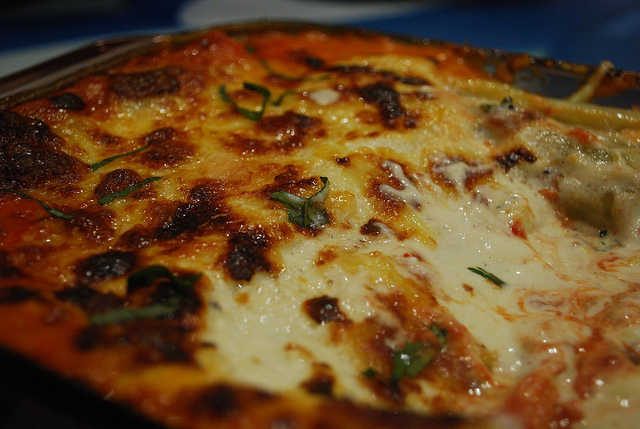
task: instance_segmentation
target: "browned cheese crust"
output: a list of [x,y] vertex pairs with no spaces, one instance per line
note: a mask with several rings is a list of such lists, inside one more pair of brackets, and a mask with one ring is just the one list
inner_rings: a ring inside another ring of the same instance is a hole
[[[26,102],[0,114],[0,345],[155,421],[175,428],[337,428],[580,427],[601,424],[588,409],[607,409],[613,419],[638,415],[638,399],[615,380],[640,380],[637,202],[639,124],[636,112],[597,109],[527,94],[485,74],[468,51],[452,45],[406,43],[380,35],[313,29],[292,32],[264,30],[235,34],[215,30],[82,79],[52,95]],[[289,212],[282,199],[298,204],[299,214]],[[586,176],[600,175],[604,191]]]

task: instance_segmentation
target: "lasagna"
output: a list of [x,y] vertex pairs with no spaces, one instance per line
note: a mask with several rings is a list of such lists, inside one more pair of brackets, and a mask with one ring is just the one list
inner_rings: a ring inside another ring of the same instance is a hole
[[152,421],[171,428],[633,428],[640,422],[640,117],[635,109],[609,108],[590,103],[591,98],[616,89],[606,66],[567,100],[541,96],[513,86],[510,73],[530,58],[516,57],[508,69],[489,74],[469,48],[445,43],[425,43],[361,31],[311,26],[252,25],[208,30],[84,75],[52,90],[8,105],[0,113],[0,338],[1,347]]

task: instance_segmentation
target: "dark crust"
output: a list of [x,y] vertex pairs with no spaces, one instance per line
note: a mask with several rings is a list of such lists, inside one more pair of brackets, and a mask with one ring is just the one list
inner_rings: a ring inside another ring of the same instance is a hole
[[[289,403],[281,397],[258,389],[231,386],[223,383],[211,385],[182,398],[180,406],[187,408],[191,417],[197,421],[204,419],[215,426],[216,422],[224,423],[223,427],[237,427],[231,422],[250,421],[254,420],[262,422],[259,427],[340,429],[344,428],[361,429],[374,427],[381,429],[449,429],[473,427],[482,428],[482,425],[474,426],[460,417],[447,415],[441,416],[425,416],[392,409],[377,409],[353,403],[347,400],[334,399],[330,396],[331,384],[326,373],[319,385],[315,382],[302,384],[304,389],[311,388],[321,400],[313,405],[307,404],[301,407],[295,404]],[[325,371],[317,371],[316,376]]]
[[194,186],[189,192],[188,201],[177,203],[175,210],[168,219],[161,224],[155,231],[155,238],[163,240],[173,239],[186,232],[195,232],[201,227],[227,212],[227,210],[222,201],[221,185],[213,183],[205,183]]
[[303,303],[303,308],[306,314],[318,324],[329,322],[347,323],[349,321],[346,315],[339,308],[338,299],[324,295],[319,297],[310,299]]
[[138,99],[175,93],[180,87],[180,83],[176,76],[179,71],[174,68],[167,68],[163,69],[158,69],[144,72],[125,74],[116,74],[112,76],[111,90],[117,95],[124,98]]
[[66,288],[56,293],[56,297],[62,301],[74,304],[82,308],[90,314],[102,313],[118,307],[122,305],[121,299],[115,295],[110,293],[101,293],[87,286],[80,286]]
[[136,261],[136,257],[134,253],[111,250],[103,253],[92,256],[79,262],[75,270],[78,278],[78,282],[82,284],[89,284],[93,282],[115,278],[123,276],[131,272],[135,265]]
[[412,128],[416,125],[415,120],[400,103],[399,94],[388,84],[384,82],[379,82],[374,84],[366,86],[360,89],[360,93],[365,102],[373,104],[377,107],[382,118],[384,125],[388,128],[396,128],[398,124],[402,124],[407,128]]
[[228,242],[228,250],[223,261],[223,266],[231,278],[235,280],[250,280],[256,272],[262,271],[269,272],[271,269],[271,264],[267,258],[267,252],[269,245],[269,238],[264,232],[258,229],[246,231],[240,231],[233,233]]
[[82,98],[78,95],[74,93],[68,92],[52,96],[49,99],[53,105],[55,107],[66,110],[76,111],[80,111],[85,108],[86,104]]
[[73,183],[79,179],[83,164],[71,156],[59,151],[60,138],[53,133],[47,125],[38,119],[26,118],[14,112],[6,111],[0,111],[0,188],[10,188],[16,190],[27,190],[50,184],[57,185]]
[[341,65],[339,66],[327,68],[327,71],[334,72],[346,75],[354,75],[365,74],[379,77],[383,80],[390,81],[394,81],[408,85],[417,86],[428,85],[430,82],[420,77],[410,76],[400,76],[390,71],[384,70],[377,70],[367,66]]
[[120,191],[127,187],[139,182],[142,180],[141,176],[135,171],[128,169],[117,169],[112,171],[111,171],[104,176],[94,190],[95,195],[99,198],[102,198],[109,194]]
[[361,226],[360,231],[361,235],[375,236],[379,235],[382,231],[382,226],[380,221],[376,219],[372,218],[367,221],[366,223]]
[[0,278],[11,279],[19,278],[24,276],[24,273],[19,268],[14,266],[11,262],[9,252],[2,250],[0,250]]
[[114,216],[112,210],[102,209],[83,209],[72,212],[72,217],[67,224],[72,230],[77,230],[86,239],[95,243],[103,243],[108,241],[113,238],[115,232],[112,224]]
[[30,300],[35,299],[39,297],[39,293],[31,289],[25,287],[19,286],[11,286],[0,289],[0,305],[5,304],[15,304]]
[[148,149],[138,154],[139,159],[148,166],[156,168],[169,167],[175,167],[187,159],[193,156],[195,152],[193,145],[181,139],[179,132],[172,128],[167,127],[155,130],[144,137],[143,141],[145,145],[150,144]]
[[[133,355],[134,364],[146,365],[163,362],[181,362],[188,363],[192,361],[192,354],[199,344],[192,339],[193,332],[199,327],[193,316],[202,309],[202,302],[195,287],[186,288],[179,286],[173,282],[160,279],[142,282],[133,288],[129,287],[126,296],[119,297],[111,293],[102,293],[83,285],[67,288],[56,294],[58,299],[77,305],[89,315],[101,315],[124,307],[139,308],[167,302],[175,297],[179,298],[179,303],[171,313],[159,318],[135,318],[115,324],[90,324],[81,330],[75,341],[76,348],[82,351],[87,351],[100,348],[115,349]],[[123,252],[117,252],[122,256],[128,254]]]
[[322,122],[320,119],[311,117],[290,111],[280,116],[265,116],[258,124],[261,130],[270,135],[277,137],[273,144],[274,147],[286,152],[290,150],[299,148],[303,146],[304,137],[309,133],[320,128]]
[[529,163],[533,163],[537,160],[536,156],[529,150],[525,148],[515,148],[507,152],[501,154],[496,157],[496,161],[503,167],[505,171],[509,171],[512,168],[520,163],[520,162],[525,161]]

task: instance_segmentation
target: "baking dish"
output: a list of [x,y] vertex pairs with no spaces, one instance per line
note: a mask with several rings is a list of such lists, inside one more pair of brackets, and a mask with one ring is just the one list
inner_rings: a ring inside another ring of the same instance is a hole
[[[573,99],[580,103],[591,102],[603,105],[631,109],[638,104],[640,91],[639,76],[636,72],[617,70],[607,63],[597,66],[587,66],[546,59],[535,58],[527,54],[515,54],[463,45],[454,45],[444,41],[426,40],[400,35],[390,35],[394,39],[415,45],[442,45],[461,52],[467,63],[491,75],[498,81],[510,83],[519,88],[548,97]],[[9,109],[22,103],[57,92],[86,76],[103,73],[135,56],[149,54],[165,48],[176,47],[193,40],[212,30],[208,28],[179,34],[135,37],[101,41],[40,65],[0,80],[0,108]],[[346,27],[323,26],[306,23],[258,22],[225,26],[215,28],[232,35],[274,29],[284,32],[293,32],[315,29],[330,32],[356,32],[365,37],[374,32]]]

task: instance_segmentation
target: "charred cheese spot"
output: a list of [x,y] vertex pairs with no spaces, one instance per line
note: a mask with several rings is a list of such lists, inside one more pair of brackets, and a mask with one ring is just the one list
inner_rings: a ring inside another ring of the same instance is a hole
[[111,89],[116,95],[126,98],[137,99],[160,96],[166,94],[171,94],[175,92],[180,88],[180,83],[176,75],[181,71],[174,67],[167,68],[128,74],[114,74],[112,77]]
[[318,324],[323,324],[329,322],[346,323],[350,322],[346,315],[340,310],[337,299],[324,295],[319,297],[308,300],[303,303],[303,309],[308,316]]
[[258,138],[235,134],[235,135],[230,136],[230,140],[224,144],[225,148],[229,149],[241,155],[250,155],[256,154],[261,155],[269,152],[269,146],[266,141],[266,140]]
[[156,280],[149,283],[129,285],[126,297],[121,298],[108,294],[98,294],[86,288],[69,289],[58,294],[59,298],[81,305],[89,315],[97,315],[126,307],[130,309],[145,307],[166,302],[175,297],[180,298],[176,308],[172,312],[161,317],[149,317],[135,318],[111,324],[91,324],[83,329],[76,339],[76,345],[80,350],[113,349],[130,355],[134,364],[145,365],[162,362],[191,362],[193,353],[197,348],[197,343],[193,341],[193,333],[199,326],[198,312],[202,309],[202,302],[195,288],[183,288],[170,281]]
[[129,252],[125,252],[112,250],[104,253],[92,256],[79,262],[75,270],[79,283],[84,284],[90,284],[94,282],[120,277],[125,275],[132,271],[136,262],[135,254]]
[[141,176],[135,171],[128,169],[116,169],[104,175],[100,182],[96,187],[94,191],[95,194],[98,199],[102,198],[109,194],[120,191],[127,187],[139,182],[142,180]]
[[266,155],[276,153],[288,153],[294,150],[304,147],[308,139],[322,136],[324,132],[320,119],[289,111],[281,115],[264,116],[256,126],[256,132],[252,134],[232,134],[229,142],[225,142],[225,147],[243,155]]
[[96,314],[105,312],[122,306],[123,299],[111,293],[102,293],[88,286],[82,285],[66,288],[56,293],[56,297],[62,301],[74,304],[80,307],[89,314]]
[[194,346],[190,338],[190,329],[181,325],[180,320],[168,320],[142,319],[117,325],[99,326],[89,326],[82,331],[76,340],[76,346],[81,350],[88,351],[98,349],[120,349],[124,353],[132,355],[133,363],[142,366],[164,362],[191,362]]
[[13,279],[21,277],[25,274],[17,267],[13,265],[10,259],[10,254],[6,251],[0,249],[0,277],[8,279]]
[[324,67],[325,63],[322,59],[314,55],[303,49],[297,49],[289,52],[288,55],[289,58],[296,63],[302,64],[309,67],[314,70],[318,70]]
[[321,59],[317,57],[311,56],[307,56],[304,58],[304,62],[310,67],[315,70],[321,69],[324,65],[324,61]]
[[156,234],[152,227],[140,225],[135,225],[130,229],[122,233],[118,240],[118,246],[127,250],[134,250],[149,247],[155,239]]
[[335,381],[335,376],[334,376],[330,366],[325,363],[314,363],[312,370],[312,374],[310,378],[302,383],[301,387],[311,394],[332,397]]
[[52,96],[49,99],[54,107],[67,110],[76,111],[80,111],[84,109],[86,105],[82,97],[74,93],[68,92]]
[[118,136],[113,135],[108,133],[103,130],[98,129],[94,129],[89,131],[91,137],[93,141],[100,145],[109,146],[117,146],[122,143],[124,139]]
[[114,214],[111,210],[105,209],[87,208],[89,209],[80,210],[72,212],[72,217],[67,224],[72,230],[77,230],[85,238],[95,243],[103,243],[112,239],[115,234],[115,230],[113,226]]
[[252,278],[255,273],[260,271],[269,272],[272,268],[271,264],[267,258],[267,252],[269,248],[270,241],[267,235],[262,231],[258,229],[234,232],[228,242],[228,249],[226,255],[223,260],[223,265],[226,271],[232,279],[248,281]]
[[222,203],[221,185],[217,183],[203,183],[194,187],[190,190],[187,202],[183,202],[177,203],[175,209],[168,219],[163,222],[157,229],[154,236],[159,239],[173,239],[186,232],[196,233],[198,229],[204,226],[211,221],[225,215],[228,211]]
[[237,412],[239,406],[236,395],[236,391],[231,386],[225,385],[219,385],[210,388],[208,391],[204,392],[198,400],[195,406],[195,412],[202,413],[212,414],[216,416],[221,416]]
[[417,86],[428,85],[429,81],[422,77],[416,76],[401,76],[391,71],[385,70],[378,70],[368,66],[352,65],[341,65],[328,68],[327,71],[334,72],[344,75],[349,75],[358,80],[362,79],[362,76],[367,76],[388,81],[396,81],[408,85],[413,85]]
[[78,160],[67,154],[60,152],[57,148],[60,144],[60,138],[54,134],[46,124],[36,119],[26,118],[16,113],[3,110],[0,114],[0,187],[27,190],[50,184],[57,185],[73,183],[80,179],[84,166]]
[[400,99],[399,94],[388,84],[383,82],[379,82],[374,84],[366,86],[360,89],[360,93],[364,101],[378,106],[379,113],[383,120],[385,127],[390,128],[394,128],[399,125],[409,128],[413,128],[416,124],[415,119],[400,103]]
[[496,161],[503,167],[505,171],[508,171],[515,166],[521,162],[524,161],[531,163],[535,162],[537,159],[535,155],[529,150],[525,148],[514,148],[508,152],[500,154],[496,157]]
[[360,231],[361,235],[376,236],[380,234],[383,233],[386,226],[380,221],[376,219],[369,219],[366,223],[361,226]]
[[139,159],[147,165],[154,168],[173,167],[179,165],[195,155],[195,149],[192,144],[185,141],[183,136],[173,128],[163,128],[154,131],[143,138],[144,144],[151,144],[150,148],[138,154]]
[[20,286],[11,286],[7,287],[0,288],[0,305],[16,304],[33,299],[39,298],[40,296],[38,292],[28,288]]
[[301,178],[302,168],[292,165],[287,165],[278,168],[283,172],[276,174],[273,180],[273,183],[266,186],[258,192],[260,195],[268,199],[273,192],[278,191],[282,191],[301,196],[310,190],[316,188],[320,185],[320,181],[316,178],[312,177],[306,178]]
[[260,129],[270,136],[276,137],[272,143],[274,148],[286,152],[303,147],[305,142],[305,138],[311,133],[322,133],[322,122],[320,119],[311,117],[290,111],[280,116],[264,116],[258,124]]
[[259,389],[241,388],[236,387],[226,384],[218,384],[208,387],[200,392],[193,402],[192,409],[198,415],[203,414],[218,417],[237,415],[249,407],[257,405],[274,400],[275,396]]

